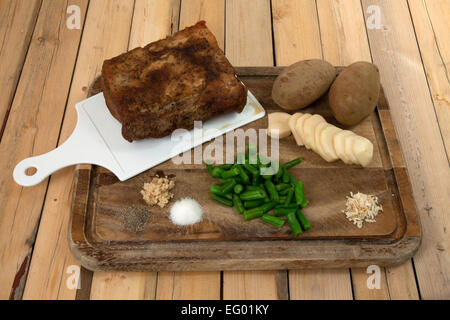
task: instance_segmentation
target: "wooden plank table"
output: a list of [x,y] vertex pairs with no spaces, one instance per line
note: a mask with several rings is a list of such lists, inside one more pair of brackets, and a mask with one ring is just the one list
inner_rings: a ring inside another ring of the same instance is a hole
[[[0,299],[314,299],[450,299],[450,171],[449,164],[450,142],[450,89],[449,74],[450,48],[448,37],[450,26],[450,4],[448,0],[315,0],[41,0],[2,0],[0,6],[0,162]],[[323,58],[336,65],[345,65],[357,60],[374,61],[379,67],[386,96],[390,103],[392,117],[407,166],[423,230],[423,243],[417,255],[410,261],[399,266],[382,269],[380,289],[367,289],[367,269],[296,270],[203,272],[93,273],[80,267],[69,251],[67,243],[68,220],[74,168],[65,168],[35,187],[23,188],[12,182],[12,169],[20,159],[49,151],[66,140],[74,128],[76,117],[74,104],[87,96],[88,86],[100,72],[103,60],[170,34],[201,19],[205,20],[232,63],[237,66],[284,66],[301,59]],[[69,29],[66,23],[69,18],[79,19],[80,28]],[[70,5],[78,6],[78,11],[66,11]],[[81,280],[78,284],[73,281],[78,274]],[[380,25],[376,25],[378,12]]]

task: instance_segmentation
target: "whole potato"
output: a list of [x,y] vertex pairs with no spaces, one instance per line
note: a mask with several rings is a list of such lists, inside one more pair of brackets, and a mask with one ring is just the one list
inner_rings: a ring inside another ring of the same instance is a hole
[[323,60],[314,59],[296,62],[283,70],[276,79],[273,85],[272,92],[272,98],[279,106],[287,110],[294,110],[304,108],[322,96],[329,88],[336,76],[336,70],[331,64]]
[[368,62],[356,62],[343,69],[331,86],[329,93],[329,105],[337,121],[344,125],[351,126],[358,124],[373,111],[379,99],[380,85],[380,75],[377,66]]

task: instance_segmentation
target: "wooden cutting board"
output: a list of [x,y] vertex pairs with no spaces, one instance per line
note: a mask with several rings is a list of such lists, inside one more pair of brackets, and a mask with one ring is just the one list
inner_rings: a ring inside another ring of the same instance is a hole
[[[311,202],[303,212],[312,225],[312,229],[297,237],[292,236],[288,225],[278,229],[266,224],[258,219],[247,222],[231,208],[223,206],[210,199],[208,188],[219,181],[210,177],[204,165],[175,165],[171,160],[121,183],[114,175],[104,168],[86,165],[78,166],[75,172],[69,236],[69,243],[73,254],[82,265],[90,270],[157,271],[172,271],[286,269],[324,267],[361,267],[373,264],[384,266],[401,263],[415,254],[421,242],[421,228],[411,191],[411,187],[391,118],[387,102],[382,91],[376,112],[351,130],[373,141],[374,155],[372,163],[366,168],[345,164],[340,161],[329,164],[312,151],[296,146],[293,136],[280,140],[279,151],[281,164],[300,156],[304,162],[289,171],[304,182],[306,196]],[[175,182],[174,198],[192,197],[198,200],[204,208],[203,222],[187,227],[174,226],[169,219],[169,207],[162,209],[155,207],[150,208],[152,215],[144,231],[138,233],[128,232],[124,228],[120,213],[129,207],[146,205],[140,193],[142,186],[157,174],[170,176]],[[269,113],[281,110],[271,99],[272,83],[283,68],[277,67],[243,67],[235,69],[239,76]],[[366,223],[361,230],[348,221],[341,211],[345,207],[346,197],[349,193],[358,191],[377,196],[384,209],[376,218],[377,223]],[[301,112],[320,113],[331,123],[335,124],[325,97]],[[267,128],[267,116],[244,127],[259,129]],[[92,93],[99,91],[94,83]]]

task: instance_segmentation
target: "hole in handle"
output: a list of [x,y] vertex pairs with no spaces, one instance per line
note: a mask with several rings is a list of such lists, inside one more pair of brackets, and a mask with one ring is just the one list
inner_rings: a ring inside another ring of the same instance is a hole
[[36,174],[37,170],[37,168],[35,167],[27,167],[29,168],[25,169],[25,174],[28,176],[32,176]]

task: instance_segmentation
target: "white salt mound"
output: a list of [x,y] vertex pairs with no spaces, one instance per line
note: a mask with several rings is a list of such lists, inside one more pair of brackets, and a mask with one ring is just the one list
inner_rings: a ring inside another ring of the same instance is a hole
[[189,198],[185,198],[175,202],[172,206],[170,212],[170,218],[173,223],[177,225],[183,225],[181,226],[191,225],[202,221],[203,211],[202,207],[196,200]]

